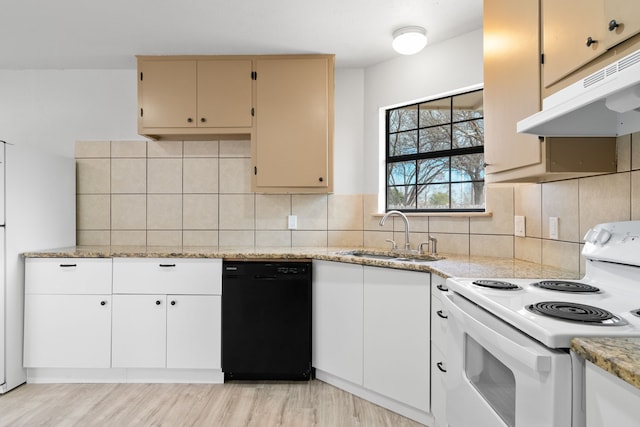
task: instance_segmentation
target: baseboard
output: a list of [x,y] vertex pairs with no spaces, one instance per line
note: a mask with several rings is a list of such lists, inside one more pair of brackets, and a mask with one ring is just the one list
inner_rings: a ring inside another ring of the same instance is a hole
[[323,371],[316,369],[316,379],[320,380],[380,406],[384,408],[423,424],[430,426],[435,425],[433,415],[384,396],[358,385],[345,380]]
[[27,383],[207,383],[220,384],[224,382],[224,375],[221,370],[209,369],[134,369],[116,368],[98,369],[66,368],[27,368]]

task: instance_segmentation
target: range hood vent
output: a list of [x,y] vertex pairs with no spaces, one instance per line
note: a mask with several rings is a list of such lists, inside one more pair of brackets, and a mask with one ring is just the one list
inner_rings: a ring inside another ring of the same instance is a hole
[[544,99],[543,110],[516,123],[518,133],[526,133],[541,136],[618,136],[640,131],[640,49]]

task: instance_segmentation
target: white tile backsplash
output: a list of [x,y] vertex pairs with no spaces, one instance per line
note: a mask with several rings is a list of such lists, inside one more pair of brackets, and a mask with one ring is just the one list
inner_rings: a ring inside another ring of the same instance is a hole
[[[247,247],[291,246],[295,247],[360,246],[390,249],[390,244],[384,240],[395,238],[400,248],[404,241],[404,226],[399,220],[393,219],[380,228],[376,194],[255,194],[250,191],[250,141],[223,140],[219,141],[81,141],[77,143],[78,175],[77,180],[78,244],[178,244],[198,246]],[[580,256],[582,234],[595,223],[640,218],[640,133],[619,138],[618,173],[539,184],[488,185],[486,195],[489,214],[482,216],[410,216],[412,248],[431,235],[438,238],[438,253],[508,257],[544,263],[568,270],[584,270],[584,261]],[[513,237],[513,215],[525,215],[527,224],[527,237]],[[559,240],[549,239],[548,219],[551,215],[559,218]],[[290,214],[297,215],[297,230],[287,230],[286,216]]]

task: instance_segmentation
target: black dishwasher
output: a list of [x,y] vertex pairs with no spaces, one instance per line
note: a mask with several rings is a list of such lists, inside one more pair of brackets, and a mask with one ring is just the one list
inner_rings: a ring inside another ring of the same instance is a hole
[[312,377],[311,356],[311,261],[242,261],[224,260],[223,265],[222,296],[222,369],[226,380],[308,380]]

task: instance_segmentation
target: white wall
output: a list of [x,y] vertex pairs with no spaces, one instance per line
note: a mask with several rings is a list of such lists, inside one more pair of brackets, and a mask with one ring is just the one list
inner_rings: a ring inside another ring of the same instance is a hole
[[49,150],[68,157],[73,157],[76,140],[121,140],[144,139],[137,135],[137,105],[136,70],[0,70],[0,139],[16,144],[26,144]]
[[483,82],[482,30],[480,29],[439,44],[429,45],[419,54],[412,56],[405,56],[370,67],[365,70],[364,132],[364,148],[363,157],[365,165],[363,179],[363,193],[370,194],[378,192],[381,177],[379,171],[380,162],[384,162],[384,152],[380,153],[380,109],[398,104],[404,104],[429,98]]

